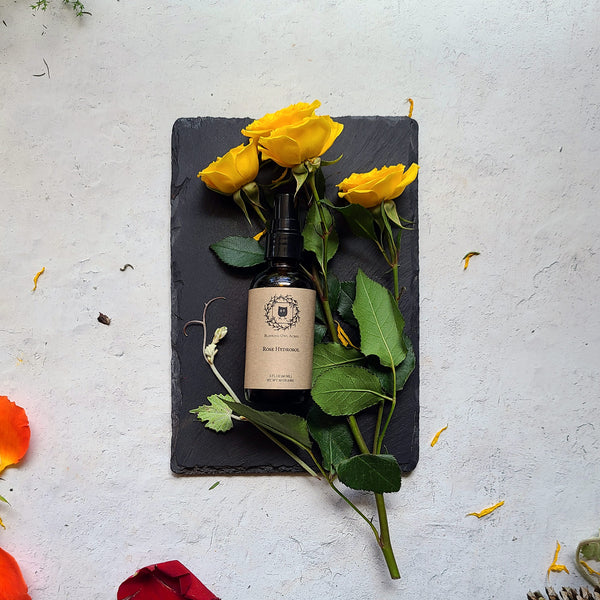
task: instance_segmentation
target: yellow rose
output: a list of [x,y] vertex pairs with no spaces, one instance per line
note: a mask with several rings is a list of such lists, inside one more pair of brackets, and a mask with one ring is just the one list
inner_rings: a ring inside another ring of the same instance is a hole
[[330,116],[314,116],[305,117],[305,118],[296,123],[274,129],[269,136],[259,138],[259,148],[264,159],[271,159],[280,166],[290,168],[303,163],[307,160],[319,157],[327,151],[343,130],[343,125],[332,120]]
[[400,196],[406,187],[416,179],[419,168],[414,162],[405,172],[405,165],[400,164],[379,169],[374,169],[367,173],[354,173],[337,185],[340,190],[338,195],[351,203],[361,205],[366,208],[373,208],[388,200],[392,200]]
[[241,188],[255,179],[259,170],[259,161],[256,143],[252,142],[246,145],[242,144],[230,150],[222,157],[218,158],[197,174],[209,188],[226,195],[232,195]]
[[320,101],[316,100],[310,104],[303,102],[291,105],[274,113],[267,114],[260,119],[256,120],[242,130],[242,134],[253,139],[270,135],[273,130],[278,128],[296,123],[309,116],[313,116],[315,111],[320,105]]

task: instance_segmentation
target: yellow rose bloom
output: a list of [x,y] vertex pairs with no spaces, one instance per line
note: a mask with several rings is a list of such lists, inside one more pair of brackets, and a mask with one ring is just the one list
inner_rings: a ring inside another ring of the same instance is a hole
[[320,101],[316,100],[310,104],[302,102],[291,105],[274,113],[270,113],[259,119],[254,121],[244,129],[242,129],[242,134],[253,139],[270,135],[273,130],[278,128],[296,123],[309,116],[313,116],[315,111],[320,105]]
[[259,170],[259,161],[256,143],[252,142],[246,145],[242,144],[230,150],[222,157],[218,158],[197,175],[210,189],[226,195],[232,195],[241,188],[255,179]]
[[299,122],[274,129],[269,136],[260,138],[258,142],[260,150],[264,159],[271,159],[280,166],[290,168],[301,164],[307,160],[319,157],[327,151],[343,130],[343,125],[332,120],[330,116],[313,116],[306,117]]
[[374,169],[367,173],[354,173],[337,185],[340,190],[338,195],[351,203],[360,205],[366,208],[373,208],[388,200],[392,200],[400,196],[406,187],[416,179],[419,168],[414,162],[405,172],[405,165],[400,164],[379,169]]

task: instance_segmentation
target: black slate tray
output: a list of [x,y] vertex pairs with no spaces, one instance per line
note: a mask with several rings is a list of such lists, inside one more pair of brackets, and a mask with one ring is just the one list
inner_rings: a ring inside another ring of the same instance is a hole
[[[197,172],[233,147],[245,141],[240,131],[251,118],[178,118],[172,129],[171,240],[172,331],[172,443],[171,468],[174,473],[185,475],[229,473],[280,473],[302,471],[295,462],[247,423],[236,423],[233,430],[223,434],[207,430],[190,410],[205,402],[208,395],[225,392],[202,357],[202,327],[189,328],[187,337],[183,335],[183,326],[189,320],[202,318],[204,303],[217,295],[227,298],[212,303],[208,314],[209,340],[217,326],[226,325],[229,333],[220,344],[216,362],[219,370],[241,397],[243,384],[246,296],[250,281],[258,269],[243,270],[225,267],[209,249],[209,245],[229,235],[253,236],[259,229],[249,225],[232,199],[212,192],[197,178]],[[405,473],[415,468],[418,458],[419,380],[418,360],[419,318],[417,197],[418,179],[407,188],[397,203],[400,215],[414,222],[414,230],[403,232],[399,283],[406,288],[401,298],[400,307],[417,356],[417,367],[399,397],[395,415],[386,437],[386,451],[395,455]],[[335,117],[346,127],[324,158],[331,159],[344,155],[338,163],[324,168],[328,199],[338,198],[336,184],[353,172],[363,172],[385,165],[418,163],[418,124],[408,117]],[[338,223],[343,248],[329,265],[341,281],[353,279],[359,265],[369,277],[391,288],[391,275],[384,260],[371,242],[354,238],[339,218]],[[371,415],[364,415],[360,425],[369,431]]]

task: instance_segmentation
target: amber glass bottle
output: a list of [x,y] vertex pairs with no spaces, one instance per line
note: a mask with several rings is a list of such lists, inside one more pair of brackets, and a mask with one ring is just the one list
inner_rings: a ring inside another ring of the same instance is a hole
[[273,219],[268,233],[266,248],[267,269],[255,276],[249,291],[248,302],[245,368],[245,397],[248,404],[256,409],[299,414],[304,414],[310,403],[314,333],[314,321],[316,293],[311,281],[299,268],[303,242],[293,196],[289,194],[280,194],[275,199]]

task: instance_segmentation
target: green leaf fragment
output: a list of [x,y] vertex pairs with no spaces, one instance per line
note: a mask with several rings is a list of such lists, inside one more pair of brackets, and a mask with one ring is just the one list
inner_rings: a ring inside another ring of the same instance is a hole
[[265,251],[258,241],[251,237],[234,236],[230,236],[209,246],[212,249],[222,262],[230,266],[246,268],[258,265],[265,261]]
[[315,381],[312,391],[312,396],[317,405],[326,413],[332,416],[347,416],[356,414],[367,408],[376,404],[382,400],[381,386],[376,375],[363,368],[355,366],[343,366],[326,370]]
[[350,457],[353,448],[354,442],[351,432],[345,419],[328,416],[317,406],[313,406],[309,412],[307,420],[310,434],[314,438],[318,445],[323,459],[323,465],[326,470],[331,471],[342,461]]
[[196,414],[198,419],[204,422],[206,428],[219,432],[225,432],[231,429],[233,426],[231,415],[232,413],[231,409],[227,406],[226,401],[232,400],[231,395],[215,394],[207,398],[211,405],[202,405],[195,409],[190,410],[190,413]]
[[244,404],[237,402],[228,400],[225,402],[235,415],[244,417],[249,421],[254,424],[262,427],[295,443],[304,448],[310,448],[311,443],[306,420],[297,415],[281,413],[270,411],[258,411]]
[[376,493],[390,493],[399,491],[401,484],[401,468],[393,455],[385,454],[375,455],[361,454],[342,461],[337,467],[337,473],[340,481],[352,489],[370,491]]
[[353,312],[359,324],[361,340],[361,351],[366,355],[373,355],[378,357],[382,365],[389,367],[397,366],[406,356],[406,348],[403,338],[404,320],[392,295],[385,287],[367,277],[362,270],[358,271],[356,282],[356,298],[353,305]]
[[[317,204],[315,201],[311,206],[307,214],[304,228],[302,232],[305,250],[314,253],[322,269],[325,270],[326,265],[336,253],[339,243],[338,233],[333,228],[333,218],[327,206],[321,204],[323,213],[325,230],[323,230],[323,226]],[[328,232],[326,248],[324,236]]]

